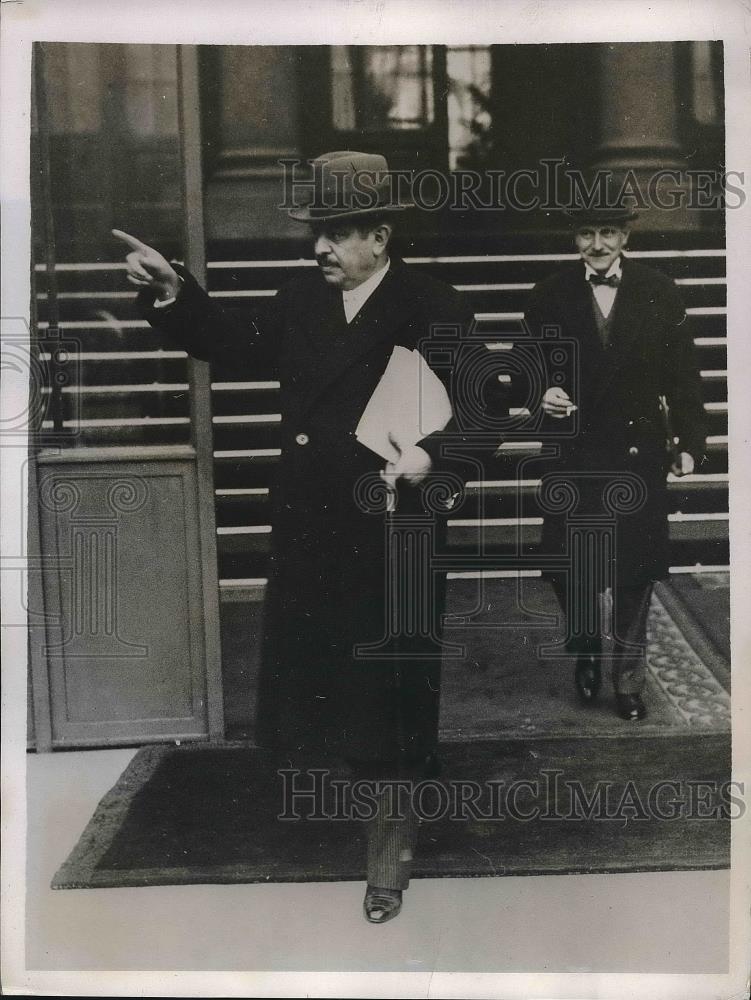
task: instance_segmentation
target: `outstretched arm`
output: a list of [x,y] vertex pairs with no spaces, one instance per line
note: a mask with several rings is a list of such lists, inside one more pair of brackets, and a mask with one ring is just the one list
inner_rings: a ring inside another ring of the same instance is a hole
[[216,303],[185,268],[178,264],[169,262],[159,252],[132,236],[119,230],[112,230],[113,234],[130,248],[126,260],[128,281],[139,289],[138,309],[151,325],[163,332],[174,342],[195,358],[218,363],[246,363],[251,361],[265,371],[275,369],[279,338],[266,328],[274,323],[278,310],[272,309],[263,325],[264,333],[256,321],[229,311]]

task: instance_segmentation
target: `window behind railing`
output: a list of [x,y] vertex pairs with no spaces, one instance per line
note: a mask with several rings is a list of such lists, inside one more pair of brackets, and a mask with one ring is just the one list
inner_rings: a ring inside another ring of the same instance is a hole
[[134,311],[135,290],[125,281],[124,248],[109,233],[113,226],[130,232],[170,253],[177,253],[181,226],[176,57],[175,46],[47,43],[36,48],[36,86],[32,144],[34,300],[40,369],[46,376],[41,392],[48,399],[41,425],[42,445],[60,447],[185,444],[190,436],[187,365],[185,354],[164,343]]

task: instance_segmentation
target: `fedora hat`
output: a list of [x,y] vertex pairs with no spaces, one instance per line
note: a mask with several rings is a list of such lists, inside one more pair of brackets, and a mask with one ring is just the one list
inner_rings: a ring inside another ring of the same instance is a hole
[[640,215],[633,204],[634,196],[624,189],[623,179],[609,171],[599,171],[583,176],[581,186],[571,183],[571,191],[572,203],[563,212],[573,225],[578,226],[588,223],[602,224],[612,222],[620,223],[634,221]]
[[296,221],[307,222],[326,221],[352,218],[393,211],[401,211],[414,207],[412,203],[393,201],[388,164],[383,155],[352,151],[336,151],[323,154],[312,161],[312,185],[308,186],[306,204],[289,210],[289,216]]

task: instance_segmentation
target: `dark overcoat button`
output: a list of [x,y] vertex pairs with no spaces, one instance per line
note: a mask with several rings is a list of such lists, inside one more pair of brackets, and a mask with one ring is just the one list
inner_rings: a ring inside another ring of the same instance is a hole
[[309,436],[304,433],[299,433],[295,439],[297,444],[301,446],[307,445],[309,442]]

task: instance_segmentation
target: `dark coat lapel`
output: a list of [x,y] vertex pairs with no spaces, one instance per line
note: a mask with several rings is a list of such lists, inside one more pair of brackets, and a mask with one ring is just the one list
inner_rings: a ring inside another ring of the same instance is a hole
[[316,281],[311,290],[305,287],[296,311],[295,333],[304,335],[304,341],[298,346],[310,356],[310,359],[316,369],[325,357],[334,351],[335,347],[343,337],[346,322],[340,290],[331,287],[325,282],[320,274],[315,274]]
[[[341,332],[337,336],[337,330],[327,329],[323,320],[319,327],[321,335],[318,339],[318,349],[326,359],[326,363],[322,368],[322,375],[311,388],[301,403],[301,411],[307,410],[335,382],[344,376],[366,354],[379,342],[394,337],[395,333],[417,308],[417,304],[408,294],[405,266],[397,259],[393,259],[389,271],[350,324],[342,318]],[[341,293],[336,291],[335,299],[342,310]]]

